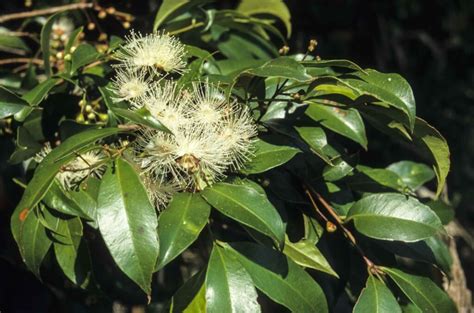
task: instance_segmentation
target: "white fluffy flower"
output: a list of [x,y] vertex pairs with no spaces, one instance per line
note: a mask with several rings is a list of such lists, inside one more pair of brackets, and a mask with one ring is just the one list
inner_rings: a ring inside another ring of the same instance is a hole
[[135,108],[145,107],[149,112],[169,129],[172,130],[179,128],[182,124],[187,122],[189,106],[186,99],[181,91],[177,89],[176,84],[172,81],[165,81],[160,85],[158,85],[153,88],[150,88],[149,92],[142,96],[138,102],[133,105]]
[[74,25],[73,20],[67,17],[61,17],[55,21],[52,26],[52,35],[53,39],[60,39],[61,41],[66,42],[69,40],[70,36],[74,30]]
[[[163,94],[163,90],[154,92],[154,96],[149,96],[145,99],[155,99],[157,107],[163,108],[159,110],[150,107],[144,102],[150,112],[172,130],[172,134],[149,129],[144,130],[138,138],[136,146],[137,151],[136,158],[144,174],[162,183],[169,181],[177,182],[181,189],[200,190],[225,176],[226,171],[240,168],[250,158],[253,138],[256,134],[256,127],[247,109],[225,99],[218,89],[206,82],[201,86],[195,85],[187,97],[183,97],[183,92],[175,90],[176,87],[164,87],[174,91]],[[160,112],[175,112],[179,118],[172,120],[168,118],[163,120],[164,115]]]
[[164,33],[153,33],[144,36],[138,33],[132,31],[130,35],[126,37],[126,42],[120,51],[116,54],[116,58],[124,65],[139,69],[150,69],[158,73],[163,71],[167,73],[182,73],[186,65],[184,58],[186,53],[184,45],[176,38]]
[[150,79],[146,79],[146,72],[142,70],[135,70],[129,67],[125,67],[123,68],[119,68],[112,82],[110,89],[114,92],[115,96],[113,99],[116,102],[125,101],[129,101],[133,103],[136,99],[143,96],[153,85]]
[[[99,150],[93,150],[77,155],[77,157],[62,167],[55,177],[56,179],[63,188],[67,190],[72,190],[78,187],[81,182],[91,175],[97,178],[101,178],[105,170],[106,165],[102,163],[106,156]],[[42,150],[34,157],[34,160],[39,163],[52,151],[50,144],[46,143]]]

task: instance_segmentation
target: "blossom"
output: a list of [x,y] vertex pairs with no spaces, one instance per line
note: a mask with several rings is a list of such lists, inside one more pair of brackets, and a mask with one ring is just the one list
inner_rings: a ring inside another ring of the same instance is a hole
[[73,20],[67,17],[61,17],[55,21],[52,26],[52,35],[53,39],[59,39],[63,42],[67,42],[69,39],[71,35],[74,30],[74,25]]
[[144,95],[152,86],[152,82],[146,78],[146,72],[142,70],[135,70],[129,67],[127,67],[118,69],[116,74],[112,81],[111,85],[110,90],[114,92],[115,96],[113,99],[114,102],[129,101],[133,102],[138,98]]
[[143,95],[140,100],[132,105],[136,108],[145,107],[149,112],[169,129],[172,130],[180,127],[181,124],[187,122],[189,106],[188,101],[181,91],[177,89],[177,84],[170,80],[166,80],[161,84],[157,84],[154,88],[150,88],[148,92]]
[[[93,150],[79,154],[78,154],[76,158],[64,165],[56,175],[55,178],[64,189],[69,190],[73,190],[79,186],[81,182],[85,180],[87,177],[92,176],[99,178],[104,174],[106,166],[103,162],[106,156],[99,150]],[[46,143],[42,149],[34,158],[37,163],[41,163],[46,156],[52,151],[50,144]]]
[[[176,85],[166,87],[152,91],[153,96],[148,96],[147,100],[154,99],[156,108],[150,106],[152,102],[143,102],[153,115],[161,121],[164,116],[161,112],[173,112],[180,117],[173,120],[175,124],[171,123],[171,119],[165,119],[164,125],[171,128],[172,134],[150,129],[143,130],[138,137],[136,144],[136,160],[144,174],[162,183],[172,181],[182,190],[200,190],[225,177],[226,170],[238,170],[251,155],[253,138],[256,134],[256,127],[246,107],[241,106],[236,102],[226,100],[215,86],[206,82],[201,85],[194,85],[190,92],[176,90]],[[163,90],[171,90],[174,92],[163,92]],[[171,81],[167,84],[176,84]]]
[[143,36],[139,33],[133,31],[126,38],[126,42],[122,49],[117,52],[116,57],[121,63],[119,66],[128,66],[137,69],[144,69],[151,70],[156,73],[164,72],[169,73],[183,73],[186,65],[184,58],[186,54],[184,45],[176,38],[164,33],[154,33]]

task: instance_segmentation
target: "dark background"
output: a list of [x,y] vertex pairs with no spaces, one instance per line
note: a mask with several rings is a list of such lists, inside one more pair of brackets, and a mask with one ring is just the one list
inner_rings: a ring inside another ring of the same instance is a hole
[[[406,78],[413,87],[417,104],[417,115],[427,120],[445,136],[451,148],[452,169],[448,179],[449,196],[456,210],[456,218],[470,234],[474,233],[474,114],[474,0],[402,0],[394,1],[366,0],[286,0],[292,15],[293,33],[289,42],[290,52],[305,52],[309,39],[317,39],[319,44],[316,51],[323,59],[350,59],[365,68],[374,68],[384,72],[397,72]],[[18,195],[5,192],[1,184],[10,184],[5,178],[14,174],[6,171],[3,160],[0,167],[0,257],[0,309],[14,302],[18,312],[40,312],[49,305],[54,290],[46,290],[29,272],[10,265],[3,256],[12,253],[9,226],[9,218]],[[159,1],[153,0],[107,1],[99,1],[104,6],[114,5],[119,9],[133,14],[138,18],[132,26],[145,32],[151,31],[151,26]],[[374,166],[384,167],[393,162],[405,157],[396,143],[392,143],[373,131],[369,131],[371,154],[362,156],[364,161]],[[474,255],[469,247],[474,243],[468,239],[459,239],[457,244],[471,290],[474,286]],[[27,10],[21,0],[1,0],[0,5],[0,15]],[[116,22],[101,21],[107,33],[124,34],[123,28]],[[35,7],[58,5],[67,1],[33,1]],[[221,1],[216,2],[219,7],[233,7],[237,1]],[[0,153],[4,159],[10,147],[2,140]],[[68,310],[75,311],[71,305]]]

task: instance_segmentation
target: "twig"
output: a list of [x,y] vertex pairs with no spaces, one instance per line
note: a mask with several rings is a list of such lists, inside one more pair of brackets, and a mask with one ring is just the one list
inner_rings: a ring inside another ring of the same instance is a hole
[[40,59],[32,58],[11,58],[9,59],[0,59],[0,65],[12,64],[19,63],[31,63],[39,65],[43,65],[44,61]]
[[[315,194],[318,199],[327,211],[335,220],[338,228],[342,230],[346,238],[348,238],[352,245],[359,253],[366,264],[369,272],[379,276],[379,271],[377,266],[366,256],[364,252],[357,243],[356,239],[352,232],[343,225],[343,222],[328,202],[318,193],[310,187],[304,186],[305,191],[313,204],[314,202],[314,206],[316,205],[311,193]],[[320,212],[318,207],[316,206],[317,210]]]
[[7,21],[18,19],[22,19],[36,16],[47,15],[53,14],[59,12],[71,10],[92,8],[94,4],[90,3],[80,2],[82,3],[77,3],[59,6],[43,9],[16,13],[8,14],[0,16],[0,23],[3,23]]

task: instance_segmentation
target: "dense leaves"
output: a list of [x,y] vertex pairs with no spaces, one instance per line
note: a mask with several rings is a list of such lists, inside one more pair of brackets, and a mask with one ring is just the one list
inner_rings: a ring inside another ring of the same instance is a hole
[[[18,165],[15,182],[25,189],[11,217],[11,231],[27,268],[62,294],[74,293],[104,295],[120,303],[151,302],[150,310],[177,312],[330,312],[334,311],[373,312],[400,312],[404,309],[423,312],[456,312],[453,302],[430,278],[419,275],[420,264],[429,265],[434,277],[441,272],[450,277],[451,257],[443,238],[445,225],[454,218],[452,208],[438,197],[443,190],[450,165],[448,144],[437,130],[416,115],[415,99],[409,83],[400,75],[362,68],[348,60],[328,60],[317,57],[315,40],[308,43],[307,52],[288,50],[285,40],[291,33],[291,15],[283,0],[242,0],[235,7],[218,10],[207,0],[164,1],[154,14],[153,34],[146,38],[136,34],[122,39],[99,28],[101,38],[93,39],[90,26],[64,30],[64,16],[54,15],[43,21],[38,47],[30,46],[28,41],[0,32],[0,46],[40,57],[16,74],[17,85],[0,83],[0,119],[3,135],[15,148],[9,162]],[[423,163],[394,159],[384,164],[372,150],[372,136],[379,136],[402,143]],[[126,13],[95,4],[91,10],[102,20],[113,16],[126,27],[133,20]],[[436,197],[418,198],[418,194],[429,195],[432,179],[437,178]],[[56,287],[57,270],[72,288]],[[366,162],[377,158],[378,167]],[[164,34],[177,35],[172,41]]]

